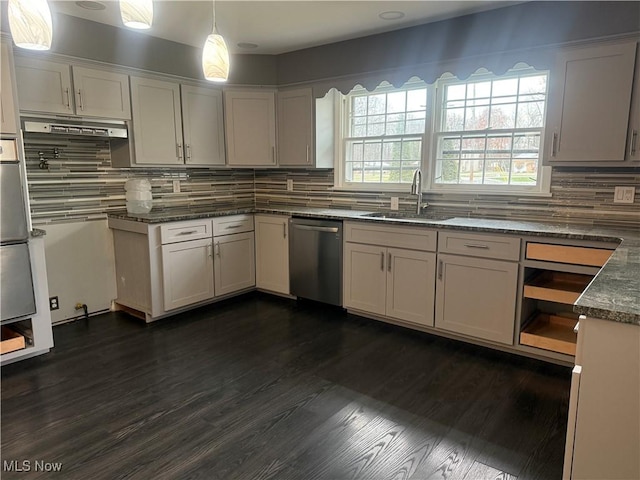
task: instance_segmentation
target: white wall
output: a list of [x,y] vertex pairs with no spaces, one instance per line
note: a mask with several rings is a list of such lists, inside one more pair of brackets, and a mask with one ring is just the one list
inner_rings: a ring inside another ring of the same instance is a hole
[[76,303],[86,304],[90,313],[108,309],[116,295],[115,264],[112,234],[104,220],[45,225],[37,227],[46,230],[45,249],[49,295],[59,297],[59,310],[51,311],[51,320],[55,323],[83,315],[83,310],[75,310]]

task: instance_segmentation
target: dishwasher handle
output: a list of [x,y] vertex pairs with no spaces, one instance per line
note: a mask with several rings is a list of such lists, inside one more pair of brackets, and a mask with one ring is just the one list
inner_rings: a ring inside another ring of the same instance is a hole
[[339,229],[338,227],[331,227],[315,226],[303,225],[295,224],[294,227],[296,229],[312,231],[324,232],[331,233],[338,233]]

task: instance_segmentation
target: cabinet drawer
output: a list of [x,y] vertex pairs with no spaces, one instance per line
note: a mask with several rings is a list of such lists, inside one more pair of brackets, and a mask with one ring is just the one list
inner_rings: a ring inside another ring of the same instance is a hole
[[213,219],[213,232],[214,236],[218,236],[254,231],[253,215],[231,215],[233,216],[218,217]]
[[349,242],[365,244],[380,245],[387,247],[395,247],[427,251],[436,251],[437,231],[423,228],[407,227],[385,226],[374,225],[363,223],[355,223],[345,222],[344,226],[345,232],[345,241]]
[[16,144],[16,140],[0,140],[0,160],[5,161],[13,161],[18,159]]
[[520,239],[506,236],[497,236],[478,234],[467,234],[444,232],[439,232],[439,240],[438,251],[444,253],[460,254],[469,256],[517,261],[520,255]]
[[25,349],[25,337],[19,333],[10,328],[11,327],[3,326],[1,328],[0,350],[0,354],[9,353],[21,349]]
[[568,264],[600,267],[604,265],[613,252],[612,250],[596,248],[570,246],[528,242],[526,248],[526,259],[546,261]]
[[212,236],[212,226],[210,218],[203,220],[179,222],[174,222],[161,225],[160,230],[161,243],[166,244],[191,240],[208,238]]

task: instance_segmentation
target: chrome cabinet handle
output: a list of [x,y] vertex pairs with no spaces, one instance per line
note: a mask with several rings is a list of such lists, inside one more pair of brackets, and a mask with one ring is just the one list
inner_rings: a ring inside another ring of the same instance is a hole
[[64,88],[63,91],[65,95],[66,93],[67,100],[66,105],[67,109],[70,109],[70,95],[69,88]]
[[78,94],[79,104],[79,108],[82,110],[84,110],[83,105],[82,94],[81,89],[78,89],[77,96]]
[[558,143],[558,134],[556,133],[553,134],[552,149],[552,157],[555,157],[558,151],[557,149]]
[[178,143],[176,145],[176,152],[178,160],[179,161],[181,161],[183,156],[182,151],[182,144]]
[[284,223],[283,224],[283,237],[286,238],[287,238],[287,226],[286,222]]
[[306,163],[310,163],[310,149],[308,144],[306,147]]
[[272,146],[272,163],[275,164],[276,162],[276,147],[274,146]]
[[464,246],[468,248],[485,249],[489,249],[489,246],[482,244],[464,244]]
[[231,225],[224,227],[227,229],[233,229],[242,228],[243,225],[239,224],[241,225]]
[[216,242],[216,256],[220,258],[221,256],[220,243],[218,242]]
[[0,144],[0,155],[4,153],[4,149]]
[[177,235],[188,235],[198,233],[198,231],[196,230],[192,230],[188,231],[183,231],[176,234]]
[[636,152],[636,144],[638,135],[638,131],[634,130],[631,137],[630,146],[629,156],[635,156]]
[[381,271],[384,271],[385,255],[385,253],[383,252],[381,252],[381,263],[380,265]]
[[387,269],[390,273],[392,269],[392,254],[390,253],[388,253],[388,262]]
[[213,245],[209,244],[207,246],[208,257],[212,258],[212,246]]
[[438,263],[438,279],[441,280],[443,279],[443,262],[441,259]]
[[190,144],[186,144],[186,157],[188,160],[191,159],[191,148]]

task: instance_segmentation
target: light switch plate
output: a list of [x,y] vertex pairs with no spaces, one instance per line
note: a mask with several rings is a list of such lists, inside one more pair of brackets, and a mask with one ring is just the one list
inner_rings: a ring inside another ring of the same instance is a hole
[[293,179],[287,179],[287,191],[293,191]]
[[180,193],[181,189],[179,180],[173,180],[173,192],[176,193]]
[[397,197],[391,197],[390,208],[392,210],[398,210],[399,208],[399,198]]
[[635,187],[631,186],[616,186],[614,194],[614,203],[633,204],[635,197]]

